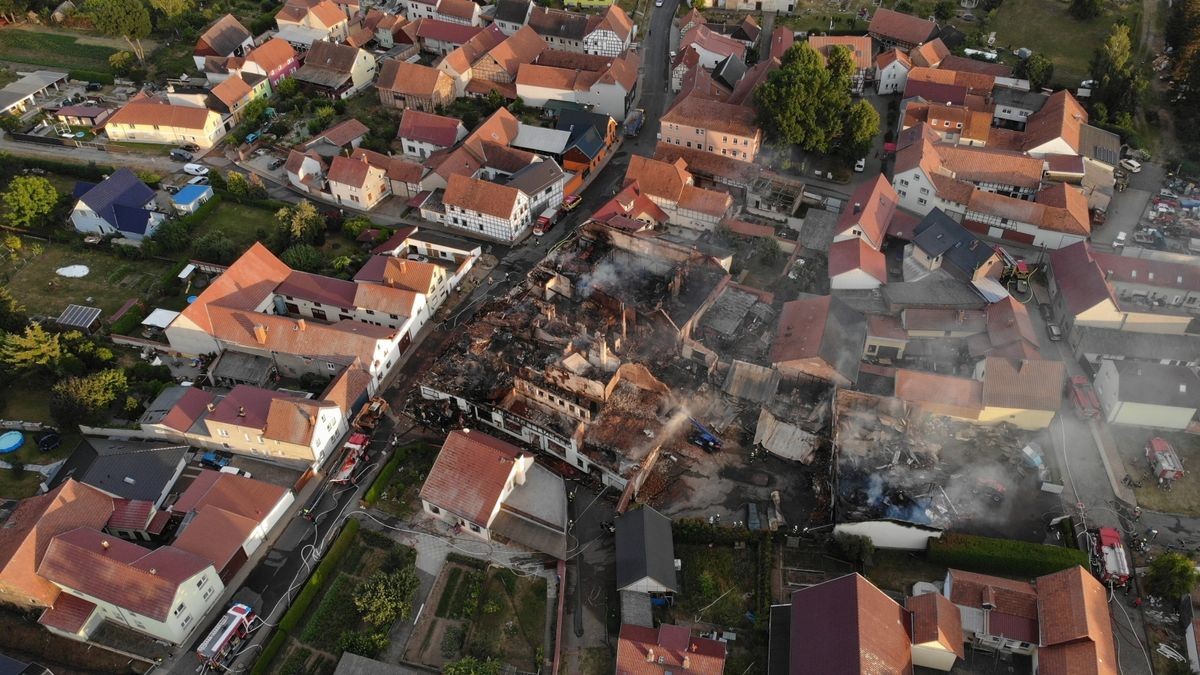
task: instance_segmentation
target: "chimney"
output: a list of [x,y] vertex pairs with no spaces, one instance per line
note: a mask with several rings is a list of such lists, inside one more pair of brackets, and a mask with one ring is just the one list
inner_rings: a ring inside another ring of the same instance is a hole
[[853,208],[853,212],[854,214],[858,214],[862,212],[862,206],[860,202],[855,202]]
[[154,575],[158,574],[156,568],[152,568],[149,570],[149,574]]
[[256,324],[254,327],[254,333],[256,341],[260,344],[265,345],[267,338],[267,327],[261,324]]
[[299,331],[306,331],[306,324],[305,319],[301,318],[297,320],[296,325]]
[[215,405],[211,402],[205,405],[208,412],[213,412],[215,409]]
[[108,540],[102,540],[100,544],[101,546],[104,550],[108,550],[110,548],[110,544]]
[[244,406],[239,406],[239,408],[237,414],[238,417],[243,417],[243,419],[246,415]]
[[690,669],[690,660],[689,655],[685,654],[682,660],[682,668],[685,672]]
[[655,659],[654,651],[652,648],[647,650],[647,654],[646,661],[649,663],[653,663]]

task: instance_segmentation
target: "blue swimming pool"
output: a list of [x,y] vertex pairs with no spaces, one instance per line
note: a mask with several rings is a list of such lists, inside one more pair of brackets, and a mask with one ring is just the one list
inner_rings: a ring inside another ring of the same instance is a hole
[[24,434],[19,431],[10,431],[0,435],[0,454],[10,453],[20,448],[25,443]]

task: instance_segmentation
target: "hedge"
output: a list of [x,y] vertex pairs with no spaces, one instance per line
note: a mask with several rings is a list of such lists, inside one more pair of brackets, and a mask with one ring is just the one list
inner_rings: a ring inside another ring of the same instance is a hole
[[111,166],[92,163],[82,164],[24,156],[15,156],[8,153],[0,153],[0,163],[17,168],[25,167],[40,168],[47,171],[77,178],[88,181],[101,181],[105,176],[115,172],[115,168]]
[[281,630],[277,630],[265,647],[259,657],[250,671],[250,675],[266,675],[270,670],[271,663],[286,644],[289,637],[287,633]]
[[289,608],[279,623],[279,630],[290,633],[296,629],[310,605],[320,591],[326,579],[333,572],[346,551],[352,544],[359,527],[358,520],[347,520],[341,533],[311,576],[304,588]]
[[372,507],[378,500],[396,473],[401,463],[407,459],[411,451],[422,446],[422,443],[412,443],[395,449],[392,457],[376,477],[362,499],[363,504],[367,507]]
[[145,318],[147,314],[143,307],[136,305],[128,310],[121,318],[111,324],[110,329],[110,333],[118,335],[131,335],[138,327]]
[[90,82],[97,82],[103,84],[110,85],[114,84],[114,77],[111,73],[89,70],[71,70],[67,73],[70,80],[80,80]]
[[1087,568],[1089,564],[1087,553],[1077,549],[955,533],[946,533],[939,539],[929,539],[927,555],[929,561],[938,565],[982,573],[1004,574],[1022,577],[1035,577],[1052,573],[1078,565]]

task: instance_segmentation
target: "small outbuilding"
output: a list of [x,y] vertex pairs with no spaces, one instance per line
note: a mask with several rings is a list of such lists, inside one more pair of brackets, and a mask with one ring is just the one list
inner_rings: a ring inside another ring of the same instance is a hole
[[69,304],[55,321],[58,325],[67,329],[79,330],[89,335],[100,327],[100,318],[102,311],[98,308]]
[[190,214],[194,213],[213,196],[212,186],[207,185],[187,185],[179,190],[172,198],[172,203],[176,212],[182,214]]
[[617,519],[615,537],[618,591],[632,591],[650,594],[669,594],[678,590],[670,519],[648,506],[626,513]]

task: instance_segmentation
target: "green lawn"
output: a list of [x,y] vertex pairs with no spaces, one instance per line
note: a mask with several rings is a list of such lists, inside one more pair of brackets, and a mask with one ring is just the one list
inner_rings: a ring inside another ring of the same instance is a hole
[[240,249],[247,248],[260,239],[266,238],[276,227],[275,213],[270,210],[248,205],[238,204],[223,198],[193,230],[194,239],[210,232],[218,231],[224,233],[237,244]]
[[0,60],[53,68],[79,69],[96,72],[109,72],[108,57],[117,51],[106,46],[85,43],[72,36],[62,34],[9,28],[0,31]]
[[[153,260],[127,260],[108,252],[90,248],[77,250],[66,244],[50,244],[28,240],[26,246],[36,243],[44,245],[45,251],[13,274],[8,282],[13,295],[24,304],[30,313],[57,317],[67,305],[72,303],[97,307],[103,310],[102,319],[111,315],[131,298],[143,298],[150,287],[155,284],[168,269],[168,264]],[[57,275],[55,269],[76,264],[87,265],[90,274],[81,278],[68,278]]]
[[123,141],[119,142],[109,141],[107,145],[111,148],[120,148],[132,152],[143,154],[166,156],[176,147],[174,144],[147,143],[143,143]]
[[509,569],[491,568],[484,586],[480,606],[468,636],[466,650],[477,657],[491,656],[500,658],[504,663],[529,672],[536,672],[541,664],[536,661],[544,644],[546,612],[546,580],[540,577],[519,577]]
[[[1140,3],[1130,2],[1123,6],[1105,2],[1106,9],[1103,15],[1090,21],[1079,21],[1070,16],[1068,2],[1047,2],[1043,0],[1004,0],[987,30],[996,32],[995,47],[1015,50],[1023,47],[1048,56],[1055,65],[1053,84],[1073,88],[1088,77],[1089,63],[1095,48],[1101,44],[1114,23],[1121,18],[1127,18],[1131,26],[1136,26]],[[970,34],[975,24],[961,24],[959,28]],[[1136,38],[1137,30],[1131,31]]]
[[754,610],[755,562],[752,546],[737,550],[730,546],[713,546],[694,544],[677,544],[675,548],[676,556],[683,562],[680,578],[681,592],[678,597],[676,609],[691,617],[701,612],[703,621],[722,625],[742,627],[746,625],[745,612]]

